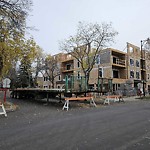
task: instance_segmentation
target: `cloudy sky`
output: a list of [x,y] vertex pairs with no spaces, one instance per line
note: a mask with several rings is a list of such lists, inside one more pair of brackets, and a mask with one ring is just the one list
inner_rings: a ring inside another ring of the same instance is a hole
[[126,42],[129,42],[138,46],[140,46],[140,41],[147,39],[150,35],[150,0],[33,0],[33,4],[32,11],[28,20],[28,26],[34,26],[39,31],[30,31],[30,33],[34,38],[37,43],[46,53],[55,54],[60,52],[59,46],[58,42],[69,37],[70,35],[74,35],[76,31],[77,27],[79,21],[83,21],[87,22],[98,23],[106,22],[108,23],[112,22],[112,26],[113,26],[115,30],[119,32],[119,35],[115,39],[116,43],[111,45],[112,48],[118,49],[124,51],[126,47]]

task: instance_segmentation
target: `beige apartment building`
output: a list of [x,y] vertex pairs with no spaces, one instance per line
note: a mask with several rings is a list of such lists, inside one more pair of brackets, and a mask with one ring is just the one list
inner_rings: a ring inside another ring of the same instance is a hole
[[[97,56],[97,59],[93,68],[90,74],[90,78],[89,83],[90,88],[94,87],[95,84],[97,84],[99,76],[101,78],[110,79],[112,80],[113,86],[113,90],[117,90],[121,83],[125,83],[127,79],[127,77],[126,70],[127,72],[126,65],[126,53],[125,53],[121,51],[110,48],[103,50],[99,56]],[[69,76],[76,76],[78,77],[83,76],[83,73],[80,66],[80,63],[69,54],[64,54],[64,59],[60,62],[61,64],[61,73],[60,77],[56,79],[56,83],[57,87],[62,88],[64,88],[63,87],[65,83],[65,79],[66,75]]]
[[134,86],[134,87],[138,87],[138,83],[141,83],[142,88],[144,86],[145,91],[150,93],[150,63],[149,52],[145,51],[147,50],[142,50],[141,52],[140,48],[132,44],[128,43],[127,44],[127,63],[128,61],[127,67],[128,79],[129,79],[133,80]]
[[[127,44],[127,51],[123,52],[119,50],[111,48],[108,48],[101,51],[101,52],[97,57],[95,64],[90,74],[89,87],[93,89],[95,85],[97,85],[98,78],[112,79],[112,87],[113,91],[120,89],[120,86],[124,85],[129,82],[133,85],[131,86],[136,89],[137,89],[139,85],[140,82],[141,86],[145,85],[144,86],[146,91],[150,90],[150,61],[148,57],[148,52],[147,54],[144,50],[141,52],[140,48],[132,44],[128,43]],[[72,76],[76,76],[80,78],[80,76],[84,76],[79,62],[69,54],[61,53],[60,52],[59,56],[61,56],[59,60],[60,70],[60,75],[56,77],[55,82],[55,88],[64,88],[65,84],[65,80],[66,74],[68,77]]]

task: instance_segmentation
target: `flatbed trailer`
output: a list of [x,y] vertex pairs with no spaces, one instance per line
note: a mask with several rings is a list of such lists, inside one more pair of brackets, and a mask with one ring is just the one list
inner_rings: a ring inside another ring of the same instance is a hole
[[46,98],[48,102],[49,100],[49,98],[56,98],[54,97],[59,96],[59,97],[61,101],[62,94],[64,93],[65,89],[52,89],[36,88],[16,88],[18,89],[13,89],[11,95],[12,98],[21,99],[42,99]]

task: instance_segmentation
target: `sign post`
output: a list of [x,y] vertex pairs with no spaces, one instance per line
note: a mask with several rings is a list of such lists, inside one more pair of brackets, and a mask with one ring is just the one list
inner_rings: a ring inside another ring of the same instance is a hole
[[0,89],[2,91],[4,91],[4,104],[6,101],[6,97],[7,89],[11,88],[10,87],[11,80],[9,78],[5,78],[3,81],[3,87],[4,88]]

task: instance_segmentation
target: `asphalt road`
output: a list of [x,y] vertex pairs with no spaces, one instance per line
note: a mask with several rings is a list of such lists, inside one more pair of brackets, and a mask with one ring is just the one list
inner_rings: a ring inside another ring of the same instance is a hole
[[35,101],[13,100],[15,104],[19,105],[19,109],[13,112],[9,112],[7,118],[1,115],[0,118],[0,150],[150,150],[150,101],[139,101],[116,104],[108,106],[99,106],[96,108],[85,108],[73,107],[68,111],[62,111],[63,104],[53,103],[48,105],[44,105],[44,103]]

